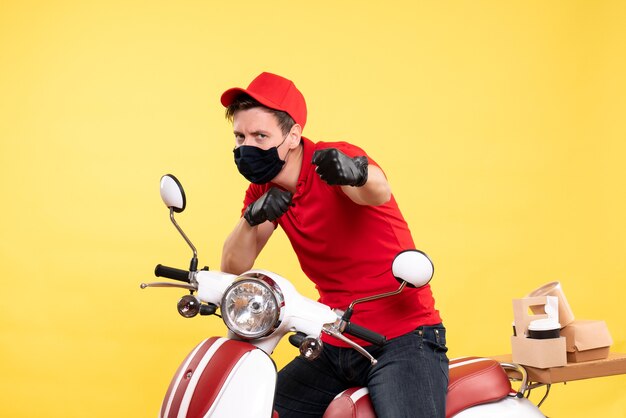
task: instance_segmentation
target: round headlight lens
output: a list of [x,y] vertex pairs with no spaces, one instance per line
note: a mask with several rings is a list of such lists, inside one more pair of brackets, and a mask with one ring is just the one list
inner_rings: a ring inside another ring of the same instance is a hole
[[273,284],[258,278],[249,278],[244,276],[232,284],[224,294],[221,306],[222,317],[227,327],[234,333],[243,338],[250,339],[262,337],[272,332],[278,324],[282,302],[282,297]]

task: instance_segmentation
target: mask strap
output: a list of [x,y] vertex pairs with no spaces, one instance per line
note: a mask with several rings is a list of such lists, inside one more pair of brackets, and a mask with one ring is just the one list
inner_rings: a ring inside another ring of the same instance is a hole
[[289,135],[290,134],[286,135],[282,142],[277,146],[276,145],[277,150],[281,145],[282,147],[282,145],[286,140],[286,139]]
[[[286,140],[289,135],[289,133],[277,147],[276,145],[276,150],[278,154],[278,149]],[[281,161],[286,162],[288,156],[291,150],[292,149],[288,149],[288,150],[283,160],[282,158]],[[280,160],[280,155],[279,158]]]

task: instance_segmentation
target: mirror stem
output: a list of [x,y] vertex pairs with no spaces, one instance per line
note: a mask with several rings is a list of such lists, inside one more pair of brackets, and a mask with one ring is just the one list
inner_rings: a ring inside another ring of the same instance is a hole
[[170,207],[170,218],[172,222],[181,235],[185,240],[192,250],[193,252],[193,256],[190,267],[190,271],[196,271],[198,262],[197,257],[197,251],[195,247],[177,223],[174,217],[174,211],[173,207]]
[[402,292],[402,290],[406,287],[407,281],[402,281],[401,285],[397,290],[386,293],[358,299],[351,303],[351,304],[347,310],[350,314],[356,304],[367,302],[379,299],[396,295]]
[[341,323],[340,328],[343,330],[345,323],[349,322],[353,313],[354,307],[357,304],[371,301],[379,299],[396,295],[402,292],[402,290],[406,287],[407,283],[406,281],[402,281],[399,288],[397,290],[386,293],[358,299],[352,302],[343,314],[341,318]]

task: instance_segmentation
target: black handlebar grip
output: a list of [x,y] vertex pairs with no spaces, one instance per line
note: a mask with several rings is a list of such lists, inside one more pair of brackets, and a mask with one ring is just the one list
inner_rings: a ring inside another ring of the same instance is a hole
[[361,326],[348,322],[343,332],[358,338],[376,345],[380,346],[384,345],[387,340],[385,336],[377,333]]
[[184,282],[190,283],[189,276],[189,271],[170,267],[158,264],[155,269],[155,277],[164,277]]
[[307,335],[301,332],[297,332],[297,333],[291,335],[288,339],[291,344],[295,347],[298,348],[302,345],[302,342],[306,339]]

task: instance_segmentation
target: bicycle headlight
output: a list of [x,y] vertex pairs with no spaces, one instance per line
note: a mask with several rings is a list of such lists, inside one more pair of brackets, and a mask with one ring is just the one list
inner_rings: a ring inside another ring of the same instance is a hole
[[221,313],[226,326],[234,333],[243,339],[252,339],[264,337],[272,333],[280,325],[281,310],[284,305],[283,295],[275,282],[265,275],[257,273],[241,276],[234,281],[224,294],[221,305]]

